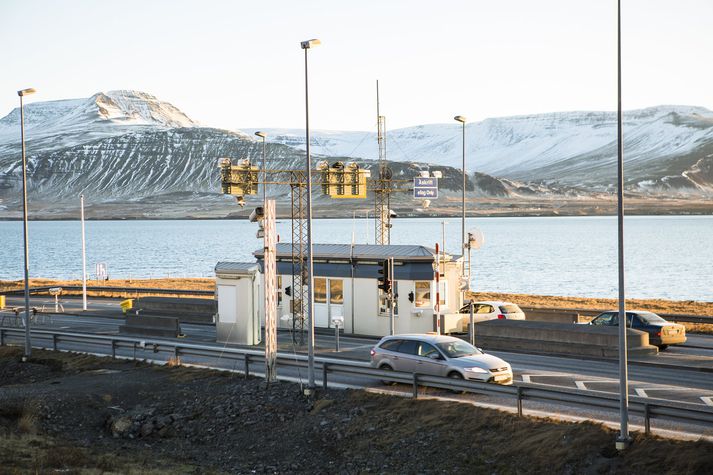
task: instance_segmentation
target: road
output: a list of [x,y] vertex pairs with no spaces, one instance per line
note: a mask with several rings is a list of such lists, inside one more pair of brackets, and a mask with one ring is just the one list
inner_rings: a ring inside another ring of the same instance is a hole
[[[713,336],[690,335],[688,345],[670,348],[658,356],[635,362],[629,365],[630,394],[638,397],[690,403],[713,408]],[[541,385],[619,393],[618,362],[610,360],[586,359],[496,351],[490,352],[512,364],[516,382],[527,382]],[[56,314],[37,322],[34,328],[108,335],[118,335],[118,326],[123,323],[116,299],[90,299],[88,312],[80,316],[68,312],[81,313],[81,300],[64,298],[64,314]],[[318,355],[368,362],[370,349],[377,340],[366,338],[340,337],[340,353],[334,352],[334,335],[317,333],[315,346]],[[531,401],[526,404],[526,409],[535,413],[552,414],[575,418],[582,417],[611,422],[619,420],[617,414],[606,411]],[[379,391],[410,393],[410,387],[384,386],[378,382],[361,377],[334,376],[329,382],[347,386],[364,387]],[[183,324],[182,329],[187,336],[182,342],[224,346],[215,342],[215,328],[210,325]],[[494,396],[472,395],[453,395],[430,389],[427,394],[476,402],[480,404],[509,409],[514,408],[514,401],[505,401]],[[665,421],[656,421],[656,427],[668,430],[682,430],[699,434],[713,434],[713,428],[704,426],[693,427],[689,424],[677,424]],[[234,361],[215,357],[203,357],[181,361],[225,369],[236,369]],[[290,332],[279,332],[279,347],[281,352],[304,353],[304,348],[293,344]],[[305,369],[280,368],[279,374],[288,379],[305,382]],[[32,305],[38,308],[54,309],[53,299],[33,296]],[[107,346],[76,345],[73,349],[107,354]],[[136,357],[144,359],[156,359],[150,350],[141,349]],[[22,298],[8,298],[8,306],[23,305]],[[711,371],[700,371],[702,365],[710,367]],[[127,350],[123,350],[123,356],[134,356]],[[637,424],[637,418],[633,416],[632,421]]]

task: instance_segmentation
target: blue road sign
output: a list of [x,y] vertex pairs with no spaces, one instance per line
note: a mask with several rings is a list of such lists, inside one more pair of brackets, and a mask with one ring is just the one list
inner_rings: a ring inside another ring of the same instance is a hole
[[414,180],[414,198],[431,198],[433,199],[438,198],[438,178],[430,177],[415,177]]

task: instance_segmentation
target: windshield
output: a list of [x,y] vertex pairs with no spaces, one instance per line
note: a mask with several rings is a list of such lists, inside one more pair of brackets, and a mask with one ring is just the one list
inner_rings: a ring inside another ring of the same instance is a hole
[[637,312],[638,317],[645,323],[668,323],[663,318],[653,313],[649,312]]
[[462,340],[451,341],[438,343],[436,345],[448,358],[455,358],[473,355],[480,355],[481,353],[477,348]]

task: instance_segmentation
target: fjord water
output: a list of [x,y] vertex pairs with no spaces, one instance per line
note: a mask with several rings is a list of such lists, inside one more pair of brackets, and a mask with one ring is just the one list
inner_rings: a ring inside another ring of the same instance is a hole
[[[616,217],[515,217],[511,218],[468,218],[467,229],[479,228],[485,236],[485,246],[473,252],[473,286],[475,290],[521,293],[615,298],[617,294]],[[87,245],[87,271],[92,279],[96,262],[106,263],[110,278],[143,277],[211,277],[217,261],[255,261],[251,253],[261,247],[262,240],[255,237],[257,225],[241,220],[157,220],[153,221],[90,221],[86,223]],[[626,296],[632,298],[654,298],[713,301],[713,216],[631,216],[625,222]],[[79,221],[30,221],[30,276],[67,279],[81,277],[81,237]],[[374,223],[363,218],[355,219],[317,219],[313,225],[313,242],[318,243],[351,243],[353,233],[356,243],[374,242]],[[0,222],[0,279],[21,279],[23,275],[22,223],[15,221]],[[442,239],[442,219],[436,218],[394,219],[391,238],[393,244],[419,244],[431,247]],[[446,226],[446,247],[448,252],[460,254],[461,221],[450,217]],[[278,226],[281,242],[291,241],[290,220],[280,220]]]

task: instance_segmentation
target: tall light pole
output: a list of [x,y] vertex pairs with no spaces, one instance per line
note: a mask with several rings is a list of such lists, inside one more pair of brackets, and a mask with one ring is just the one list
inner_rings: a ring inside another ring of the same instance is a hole
[[80,193],[80,205],[81,227],[82,253],[82,284],[83,306],[83,310],[86,311],[87,309],[87,294],[86,275],[87,277],[86,268],[86,251],[85,230],[84,207],[84,195]]
[[627,335],[625,299],[624,258],[624,229],[623,190],[623,135],[621,89],[621,0],[617,1],[617,72],[618,104],[617,121],[617,148],[618,152],[617,171],[617,177],[618,191],[617,195],[618,225],[618,282],[619,292],[618,296],[619,304],[619,365],[620,387],[620,433],[616,441],[616,449],[621,450],[626,449],[630,443],[628,427],[628,379],[627,356]]
[[267,134],[261,131],[256,131],[255,135],[262,138],[262,159],[263,181],[263,206],[265,206],[266,202],[267,173],[266,166],[265,142]]
[[306,138],[306,165],[305,163],[306,177],[307,207],[307,275],[302,277],[307,283],[307,293],[308,299],[306,308],[307,312],[308,326],[308,387],[307,391],[310,395],[315,387],[314,354],[314,326],[313,303],[313,287],[312,283],[313,267],[312,251],[311,182],[311,167],[310,144],[309,119],[309,98],[308,75],[308,50],[321,44],[320,40],[316,39],[301,41],[301,47],[304,51],[305,77],[305,100],[306,122],[305,130]]
[[[465,227],[466,215],[465,200],[467,176],[466,166],[465,145],[465,126],[467,119],[463,116],[458,115],[453,118],[462,124],[462,172],[463,176],[462,201],[462,226],[461,255],[465,257],[466,243],[466,232]],[[463,265],[462,276],[465,276],[465,269]]]
[[25,352],[22,360],[26,361],[31,355],[30,318],[29,291],[29,260],[28,237],[28,221],[27,198],[27,184],[25,138],[24,127],[24,110],[23,97],[35,93],[35,89],[31,88],[27,88],[17,92],[20,99],[21,144],[22,156],[23,204],[23,214],[24,258],[24,286],[25,308]]

